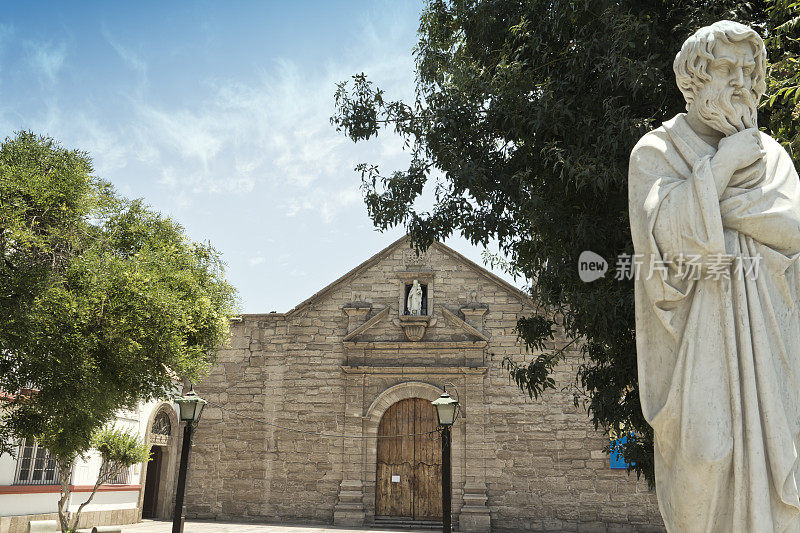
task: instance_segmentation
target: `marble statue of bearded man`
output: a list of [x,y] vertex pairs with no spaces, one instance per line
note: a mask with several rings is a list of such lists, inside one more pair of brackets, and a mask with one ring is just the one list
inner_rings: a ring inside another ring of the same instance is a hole
[[673,64],[677,82],[687,102],[687,110],[643,137],[632,151],[629,170],[629,210],[633,242],[639,265],[635,283],[636,333],[639,381],[643,414],[654,429],[656,489],[661,512],[669,532],[769,532],[800,531],[798,485],[798,440],[800,425],[800,181],[788,153],[773,139],[757,130],[756,107],[765,90],[765,47],[760,37],[747,26],[723,20],[696,32],[684,43]]

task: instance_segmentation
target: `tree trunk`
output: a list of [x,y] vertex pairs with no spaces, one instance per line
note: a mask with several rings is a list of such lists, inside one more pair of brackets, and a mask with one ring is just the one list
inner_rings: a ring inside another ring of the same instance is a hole
[[68,505],[71,491],[70,486],[71,476],[74,463],[74,458],[67,461],[57,459],[57,466],[59,471],[60,491],[60,498],[58,502],[58,511],[59,521],[62,533],[67,533],[69,530],[69,520]]

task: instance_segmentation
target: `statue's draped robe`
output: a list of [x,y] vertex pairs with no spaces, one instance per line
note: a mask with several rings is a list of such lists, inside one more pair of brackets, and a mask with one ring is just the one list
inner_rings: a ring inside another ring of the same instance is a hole
[[[768,532],[799,531],[798,460],[800,422],[800,183],[790,157],[776,141],[762,134],[766,158],[735,174],[723,194],[719,197],[709,163],[716,150],[696,135],[682,113],[642,138],[631,154],[629,177],[629,209],[635,253],[644,255],[635,285],[636,329],[639,380],[643,413],[654,430],[656,488],[660,508],[669,532]],[[700,276],[681,276],[675,263],[663,268],[682,254],[703,256],[705,264],[719,263],[717,253],[732,256],[728,278],[704,279],[712,270],[703,270]],[[756,277],[747,271],[756,255],[761,257]]]
[[417,315],[421,314],[422,298],[422,290],[420,285],[413,285],[410,291],[408,296],[407,303],[408,311],[413,315]]

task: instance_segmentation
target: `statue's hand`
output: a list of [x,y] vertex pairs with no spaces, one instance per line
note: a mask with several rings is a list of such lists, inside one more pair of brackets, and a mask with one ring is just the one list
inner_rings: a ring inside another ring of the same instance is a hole
[[727,163],[732,170],[732,172],[749,166],[765,155],[761,141],[760,134],[756,128],[749,128],[720,140],[718,150],[712,161],[713,162],[720,160]]
[[718,150],[711,160],[711,166],[717,186],[718,194],[722,193],[733,175],[738,170],[748,167],[766,155],[763,148],[758,128],[749,128],[719,140]]

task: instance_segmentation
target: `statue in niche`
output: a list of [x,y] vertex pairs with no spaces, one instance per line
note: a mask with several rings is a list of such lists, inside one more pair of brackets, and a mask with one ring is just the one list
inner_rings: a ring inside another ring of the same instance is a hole
[[407,302],[408,313],[413,316],[417,316],[421,315],[422,307],[422,288],[418,280],[415,279],[409,291]]
[[632,151],[629,170],[629,207],[632,236],[640,267],[635,280],[636,336],[640,393],[643,414],[654,430],[656,487],[660,510],[669,532],[773,532],[800,531],[798,481],[800,429],[800,180],[789,155],[773,138],[757,130],[757,105],[765,90],[766,51],[762,39],[751,28],[726,20],[698,30],[684,43],[673,64],[677,81],[688,109],[644,136]]

